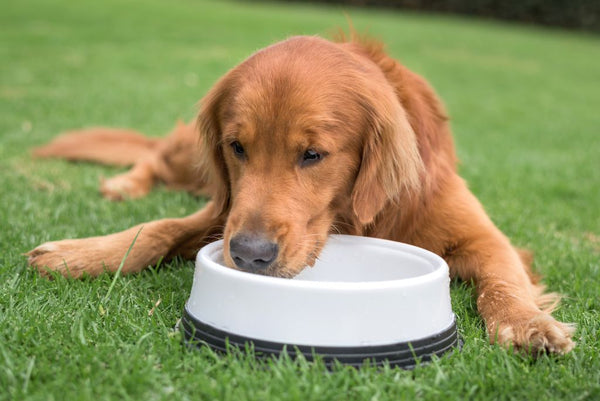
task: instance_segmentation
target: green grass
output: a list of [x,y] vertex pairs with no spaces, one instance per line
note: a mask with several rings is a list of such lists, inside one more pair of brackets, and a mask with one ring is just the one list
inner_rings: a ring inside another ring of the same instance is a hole
[[355,26],[387,41],[391,53],[431,81],[448,106],[462,163],[461,171],[498,225],[518,244],[536,252],[536,265],[551,290],[567,295],[556,317],[578,324],[576,350],[564,357],[543,356],[536,361],[489,345],[482,322],[476,313],[471,287],[456,282],[452,286],[453,303],[464,344],[464,350],[410,371],[366,368],[359,370],[339,367],[328,373],[322,364],[283,359],[260,362],[245,354],[218,356],[205,349],[197,351],[182,347],[180,334],[173,330],[189,292],[194,265],[178,260],[133,276],[121,277],[106,275],[94,280],[43,279],[28,269],[22,253],[47,240],[111,233],[148,220],[191,213],[203,204],[204,200],[160,189],[140,201],[113,203],[101,199],[97,191],[98,177],[114,174],[121,170],[85,164],[31,160],[28,150],[64,130],[89,125],[129,126],[157,136],[167,131],[177,118],[190,119],[194,114],[197,101],[219,76],[256,49],[293,34],[328,34],[333,27],[347,25],[341,9],[314,6],[193,1],[128,1],[11,0],[3,1],[0,27],[0,400],[91,400],[110,399],[239,400],[556,399],[600,399],[600,270],[600,38],[589,35],[471,20],[385,11],[348,9]]

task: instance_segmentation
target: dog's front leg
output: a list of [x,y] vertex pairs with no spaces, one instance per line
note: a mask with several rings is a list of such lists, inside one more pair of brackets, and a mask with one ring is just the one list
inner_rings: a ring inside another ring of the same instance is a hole
[[445,232],[445,248],[440,251],[448,262],[452,274],[464,280],[475,282],[477,291],[477,307],[486,324],[491,342],[534,353],[543,350],[558,353],[566,353],[575,346],[571,338],[575,326],[557,321],[550,314],[557,304],[560,297],[555,294],[544,293],[544,286],[536,283],[532,276],[528,263],[511,244],[507,237],[493,224],[478,201],[461,181],[446,193],[450,196],[444,198],[436,207],[440,215],[435,217],[446,225],[440,232]]
[[507,239],[500,235],[496,234],[471,239],[469,243],[460,249],[456,249],[454,255],[448,258],[453,271],[456,271],[461,278],[474,280],[477,290],[477,307],[486,324],[491,342],[534,353],[543,350],[559,353],[566,353],[575,346],[572,340],[573,326],[559,322],[549,314],[558,303],[559,297],[555,294],[543,294],[544,286],[532,282],[522,261]]
[[[94,277],[105,271],[117,271],[129,247],[133,244],[121,270],[123,274],[138,272],[148,266],[156,264],[161,258],[174,256],[183,247],[188,250],[195,243],[197,248],[210,240],[209,236],[214,236],[223,224],[219,219],[214,217],[214,206],[211,201],[205,208],[189,216],[182,218],[163,219],[141,224],[124,231],[110,235],[78,239],[69,239],[44,243],[27,253],[29,265],[38,269],[41,274],[47,275],[49,271],[56,271],[66,276],[77,278],[86,273]],[[191,257],[189,252],[183,256]]]

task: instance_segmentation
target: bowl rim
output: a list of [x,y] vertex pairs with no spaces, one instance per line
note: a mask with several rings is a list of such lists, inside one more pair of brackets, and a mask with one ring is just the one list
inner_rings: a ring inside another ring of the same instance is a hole
[[243,271],[222,265],[214,261],[211,257],[222,248],[223,240],[216,241],[205,246],[197,253],[196,268],[201,262],[205,269],[232,280],[244,281],[249,284],[255,284],[270,287],[277,287],[293,289],[302,289],[336,291],[357,291],[364,290],[368,291],[382,289],[395,289],[418,285],[433,281],[442,276],[448,277],[448,266],[444,259],[432,252],[416,246],[400,242],[377,238],[338,234],[331,234],[328,239],[328,245],[331,240],[338,241],[358,241],[362,242],[353,246],[366,245],[385,246],[424,259],[434,267],[433,271],[415,277],[400,279],[356,282],[342,281],[322,281],[298,280],[262,275]]

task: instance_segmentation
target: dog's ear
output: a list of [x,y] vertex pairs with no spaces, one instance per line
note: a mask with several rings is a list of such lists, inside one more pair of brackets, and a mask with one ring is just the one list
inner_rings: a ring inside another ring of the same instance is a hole
[[402,198],[417,196],[420,189],[424,165],[419,153],[417,141],[415,133],[408,120],[406,112],[395,96],[390,90],[365,99],[363,107],[367,112],[367,128],[364,139],[361,164],[354,186],[352,194],[352,201],[353,211],[361,224],[366,225],[371,223],[388,202],[397,202]]
[[223,108],[230,94],[232,82],[231,72],[219,80],[200,102],[200,110],[196,122],[197,129],[200,134],[200,145],[201,151],[200,170],[205,176],[212,199],[215,205],[215,217],[229,210],[231,193],[229,175],[223,154],[221,143],[222,134],[221,130],[224,113]]

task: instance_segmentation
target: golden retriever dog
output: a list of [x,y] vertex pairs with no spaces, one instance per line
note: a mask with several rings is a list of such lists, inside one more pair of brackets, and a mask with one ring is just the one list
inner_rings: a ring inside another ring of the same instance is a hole
[[485,321],[491,342],[527,351],[565,353],[573,349],[573,326],[556,321],[550,314],[558,302],[558,295],[546,293],[530,270],[531,257],[516,248],[492,222],[481,205],[457,173],[455,151],[445,110],[428,82],[387,55],[379,42],[354,36],[334,42],[316,37],[294,37],[258,51],[220,79],[202,100],[197,121],[188,125],[180,123],[166,139],[148,139],[134,132],[99,128],[68,134],[35,151],[38,156],[134,165],[132,171],[102,182],[101,190],[107,198],[139,197],[147,193],[155,182],[210,195],[212,199],[203,209],[187,217],[156,220],[108,236],[47,242],[28,253],[29,263],[45,275],[50,270],[74,277],[117,270],[125,253],[139,234],[121,272],[132,273],[178,254],[191,259],[202,246],[219,238],[224,238],[224,260],[229,267],[256,273],[288,278],[313,265],[331,232],[383,238],[412,244],[435,252],[449,263],[451,276],[476,283],[478,311]]

